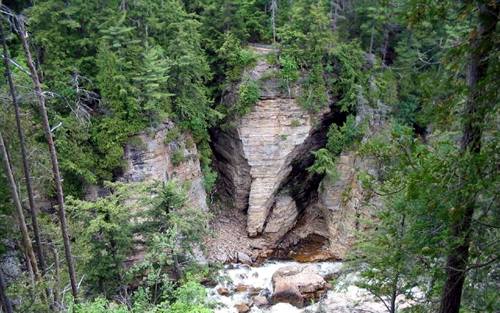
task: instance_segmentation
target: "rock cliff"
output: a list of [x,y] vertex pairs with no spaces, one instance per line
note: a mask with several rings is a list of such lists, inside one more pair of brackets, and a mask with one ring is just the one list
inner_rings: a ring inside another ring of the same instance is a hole
[[196,147],[190,134],[186,133],[180,133],[172,122],[167,121],[159,126],[154,131],[141,133],[131,138],[125,148],[125,154],[126,168],[121,179],[126,182],[144,182],[176,180],[180,184],[187,182],[188,187],[188,197],[190,204],[203,210],[208,212],[206,193],[203,184],[203,176],[201,170]]
[[[212,135],[212,146],[219,175],[218,191],[223,204],[212,224],[216,236],[207,241],[210,258],[222,261],[236,261],[241,253],[256,260],[270,256],[294,257],[306,261],[320,259],[343,258],[352,241],[352,236],[362,213],[368,212],[367,200],[356,177],[356,170],[372,170],[373,164],[357,157],[355,151],[346,152],[340,156],[338,164],[339,179],[331,183],[320,175],[312,174],[306,169],[315,161],[311,152],[324,146],[328,129],[332,123],[342,124],[345,120],[345,114],[329,108],[315,114],[305,111],[298,103],[297,99],[281,89],[278,81],[273,74],[277,69],[268,63],[264,57],[260,57],[256,65],[244,74],[260,83],[261,95],[251,112],[241,117],[232,119],[229,127],[213,130]],[[371,108],[365,105],[358,109],[358,124],[368,120],[369,128],[366,139],[384,124],[384,110]],[[262,55],[273,52],[269,49],[257,48],[256,52]],[[236,96],[232,95],[223,99],[229,106]]]
[[[261,91],[259,100],[248,114],[232,122],[230,129],[216,130],[213,135],[213,146],[216,159],[216,166],[221,174],[219,189],[223,196],[231,202],[236,209],[247,211],[246,229],[250,237],[254,237],[262,233],[281,184],[292,171],[292,162],[298,158],[301,151],[297,147],[301,146],[311,134],[314,120],[319,117],[307,113],[298,104],[296,99],[288,95],[281,90],[278,79],[273,76],[277,69],[268,63],[263,56],[273,50],[260,47],[254,50],[261,55],[254,68],[246,73],[251,79],[259,82]],[[225,98],[231,99],[232,95]]]

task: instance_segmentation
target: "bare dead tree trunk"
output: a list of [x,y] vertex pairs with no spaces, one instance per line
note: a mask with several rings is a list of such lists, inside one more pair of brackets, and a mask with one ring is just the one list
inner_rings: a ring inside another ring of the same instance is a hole
[[22,244],[31,266],[36,280],[40,282],[41,278],[31,241],[29,237],[28,229],[25,222],[23,210],[21,204],[17,187],[12,171],[11,163],[9,157],[2,133],[0,131],[0,153],[2,156],[4,162],[5,171],[11,192],[11,194],[16,210],[16,214],[21,232],[22,238]]
[[13,313],[13,310],[12,305],[9,298],[7,297],[6,292],[6,287],[5,282],[2,274],[0,270],[0,304],[2,305],[0,308],[4,308],[2,309],[6,312],[4,313]]
[[58,205],[58,212],[61,231],[63,239],[65,254],[73,297],[75,302],[77,301],[77,297],[78,295],[76,275],[67,225],[64,203],[64,197],[60,172],[56,150],[52,134],[49,123],[47,111],[45,103],[45,98],[43,93],[38,75],[31,53],[29,46],[28,35],[24,25],[24,21],[19,17],[17,20],[18,33],[26,56],[29,69],[33,83],[34,89],[39,105],[40,112],[42,117],[42,122],[45,135],[49,148],[52,167],[52,172],[56,190]]
[[30,169],[27,157],[25,138],[21,123],[20,112],[15,86],[12,79],[9,60],[9,53],[1,23],[0,24],[0,33],[3,49],[5,73],[8,83],[13,105],[14,105],[17,130],[20,143],[22,161],[28,198],[34,236],[36,245],[35,247],[42,274],[45,274],[46,265],[44,256],[42,250],[41,238],[38,224],[37,213],[35,208]]
[[54,303],[56,307],[59,307],[61,303],[60,294],[60,269],[59,254],[55,245],[52,246],[52,250],[54,257],[54,274],[55,278],[53,290],[53,297]]
[[386,61],[389,45],[389,32],[388,25],[384,25],[384,30],[382,52],[382,65],[386,65],[387,64]]
[[276,16],[278,8],[277,5],[277,0],[271,0],[271,19],[273,38],[273,43],[276,43]]
[[337,29],[337,27],[338,13],[340,4],[335,0],[332,0],[331,3],[330,13],[331,19],[331,24],[332,30],[334,33]]
[[[485,114],[493,104],[481,99],[481,88],[479,84],[487,75],[489,53],[494,49],[492,37],[496,30],[500,6],[492,2],[488,4],[478,4],[478,24],[476,32],[470,38],[470,55],[468,73],[468,81],[469,95],[465,107],[463,132],[461,140],[461,152],[462,156],[472,155],[480,153],[481,149],[482,126]],[[446,270],[446,279],[441,298],[439,313],[458,313],[460,309],[462,292],[465,279],[469,256],[471,224],[476,205],[475,198],[464,199],[465,206],[462,213],[455,221],[451,229],[452,237],[457,244],[453,247],[448,256]]]
[[370,39],[369,54],[372,54],[373,52],[374,39],[375,31],[375,27],[373,24],[372,26]]

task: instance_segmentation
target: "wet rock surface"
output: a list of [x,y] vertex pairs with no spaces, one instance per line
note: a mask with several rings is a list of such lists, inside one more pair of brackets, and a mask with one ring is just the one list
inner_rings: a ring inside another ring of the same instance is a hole
[[[227,265],[219,274],[219,285],[213,288],[207,289],[210,300],[218,304],[215,309],[215,313],[238,313],[242,311],[253,313],[300,313],[323,312],[350,313],[380,313],[387,312],[384,304],[376,299],[367,291],[355,286],[357,278],[355,273],[348,274],[343,271],[341,262],[323,262],[304,264],[288,261],[269,261],[258,267],[254,267],[237,264]],[[401,297],[398,301],[400,308],[408,307],[411,303]],[[283,290],[280,284],[288,289],[286,297],[276,297],[277,293]],[[222,286],[232,291],[228,294],[221,295],[218,291]],[[238,291],[234,287],[242,284],[247,285],[246,290]],[[336,276],[336,285],[330,286],[327,280]],[[313,305],[310,301],[309,295],[316,295]]]
[[329,286],[322,276],[318,274],[314,268],[310,266],[302,266],[296,265],[294,266],[289,266],[278,269],[272,276],[273,289],[272,302],[275,303],[289,303],[297,307],[303,307],[304,303],[308,303],[319,299],[320,296],[325,293]]

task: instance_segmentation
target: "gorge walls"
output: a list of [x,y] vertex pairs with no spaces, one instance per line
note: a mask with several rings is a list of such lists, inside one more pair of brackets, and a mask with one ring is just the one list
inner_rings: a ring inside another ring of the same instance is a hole
[[[212,224],[215,237],[206,241],[209,257],[221,261],[236,261],[249,258],[254,261],[270,257],[291,257],[305,261],[320,259],[342,259],[351,245],[354,231],[360,227],[359,221],[362,216],[369,215],[374,202],[363,191],[355,173],[360,170],[372,170],[375,165],[358,157],[355,150],[344,152],[339,158],[337,166],[338,180],[333,181],[307,170],[315,162],[312,152],[325,146],[328,130],[332,122],[342,126],[347,114],[337,111],[333,105],[313,114],[303,109],[295,96],[298,86],[290,96],[281,86],[275,74],[277,67],[267,62],[264,56],[273,50],[259,47],[254,49],[260,56],[255,66],[244,74],[259,83],[261,91],[260,97],[249,113],[232,119],[227,127],[217,129],[212,132],[212,146],[215,158],[215,165],[220,175],[217,190],[222,202]],[[366,106],[358,108],[357,123],[360,128],[363,123],[368,123],[367,138],[384,126],[385,110]],[[234,94],[223,99],[229,106],[235,98]]]

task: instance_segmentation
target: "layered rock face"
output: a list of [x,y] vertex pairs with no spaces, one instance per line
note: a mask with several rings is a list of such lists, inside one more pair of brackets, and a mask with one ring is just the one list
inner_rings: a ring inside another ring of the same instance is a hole
[[[218,192],[225,201],[226,206],[233,209],[225,208],[213,225],[217,237],[208,244],[218,251],[214,256],[220,260],[235,260],[239,251],[254,257],[269,255],[282,237],[295,226],[300,209],[293,194],[284,191],[296,165],[307,159],[310,164],[313,157],[310,152],[320,147],[326,136],[326,129],[319,135],[323,119],[330,118],[332,114],[328,108],[316,114],[310,114],[300,107],[296,99],[281,88],[278,79],[273,75],[277,69],[266,61],[264,57],[260,57],[255,67],[244,74],[260,84],[260,98],[249,113],[230,122],[231,127],[215,130],[212,134],[212,145],[215,157],[215,164],[219,172]],[[263,55],[273,51],[266,48],[258,47],[254,50],[259,54]],[[234,101],[235,95],[228,95],[226,101]],[[223,245],[226,252],[220,252]]]
[[[325,176],[318,189],[318,196],[317,201],[311,203],[300,217],[295,228],[286,234],[278,247],[287,256],[296,258],[300,261],[315,261],[323,259],[344,259],[354,241],[356,232],[366,227],[363,222],[371,218],[376,209],[382,205],[381,200],[378,196],[364,191],[356,174],[366,172],[375,177],[378,177],[378,167],[371,159],[360,157],[354,149],[343,152],[337,159],[336,171],[337,175],[335,181]],[[366,141],[385,127],[388,114],[388,107],[380,104],[376,109],[366,105],[358,107],[357,121],[358,127],[363,127],[365,131],[362,141]]]
[[[218,191],[226,204],[213,222],[215,237],[207,242],[211,257],[221,261],[237,261],[242,254],[257,260],[271,256],[291,257],[301,261],[312,261],[344,258],[353,241],[355,230],[361,228],[361,217],[370,216],[372,208],[377,205],[377,199],[369,197],[362,189],[356,175],[359,170],[375,171],[377,166],[368,160],[359,158],[356,151],[346,151],[338,159],[337,165],[338,179],[333,181],[308,171],[315,159],[311,152],[325,146],[328,129],[333,122],[342,125],[346,118],[345,113],[335,112],[328,108],[316,114],[311,114],[300,107],[293,94],[297,94],[297,86],[291,96],[281,88],[279,82],[273,74],[277,69],[267,63],[262,56],[253,69],[244,74],[260,83],[262,95],[249,114],[231,121],[231,127],[212,132],[212,145],[215,157],[215,164],[220,174],[219,178]],[[365,141],[384,126],[387,109],[380,105],[377,109],[365,104],[358,107],[357,118],[358,126],[367,125]],[[271,51],[267,48],[259,48],[255,51],[263,55]],[[230,95],[225,100],[229,106],[236,96]]]
[[189,187],[188,192],[188,198],[191,205],[199,208],[204,211],[208,211],[206,199],[206,193],[203,184],[203,176],[201,170],[196,147],[190,135],[186,133],[180,134],[174,138],[169,138],[168,133],[176,131],[173,122],[165,122],[152,132],[146,133],[141,133],[131,138],[125,149],[125,159],[127,164],[126,169],[121,179],[126,182],[148,182],[157,181],[164,182],[170,180],[174,180],[180,184],[187,182]]
[[[296,147],[301,145],[311,133],[313,116],[305,112],[298,104],[295,98],[290,97],[282,92],[277,79],[271,76],[277,70],[261,57],[254,68],[247,73],[250,78],[261,83],[261,92],[260,99],[255,105],[250,113],[232,123],[233,128],[229,130],[217,131],[213,138],[213,145],[217,161],[217,166],[222,177],[220,188],[222,193],[234,203],[234,207],[240,210],[247,210],[247,232],[250,237],[254,237],[262,233],[281,182],[287,177],[292,169],[291,164],[297,157]],[[273,50],[259,47],[255,49],[257,53],[265,54]]]
[[[318,205],[325,219],[328,233],[329,250],[335,259],[343,259],[353,243],[355,232],[365,227],[362,221],[369,219],[376,209],[382,205],[381,200],[377,195],[367,193],[363,189],[357,175],[361,171],[366,172],[375,177],[378,177],[378,167],[371,159],[359,157],[355,151],[345,151],[339,158],[337,165],[338,179],[333,182],[325,178],[320,188]],[[377,109],[366,106],[361,106],[358,111],[357,119],[358,125],[365,124],[366,129],[363,141],[367,140],[382,129],[386,123],[388,108],[380,104]]]
[[292,153],[295,147],[303,143],[311,129],[311,119],[297,104],[294,99],[270,99],[259,101],[252,112],[240,120],[238,132],[243,145],[243,150],[249,165],[251,181],[248,202],[248,208],[247,231],[250,236],[256,236],[262,232],[271,207],[275,201],[274,197],[282,181],[291,171],[291,162],[296,156]]

